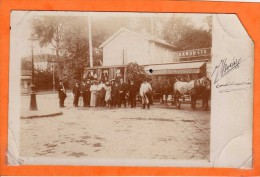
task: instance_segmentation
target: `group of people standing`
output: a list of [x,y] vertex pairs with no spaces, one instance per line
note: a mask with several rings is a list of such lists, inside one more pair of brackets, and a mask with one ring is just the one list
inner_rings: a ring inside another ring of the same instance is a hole
[[[144,110],[146,106],[149,109],[152,102],[152,88],[145,78],[139,89],[137,85],[132,79],[129,84],[124,82],[122,78],[118,81],[113,79],[108,82],[104,82],[103,80],[98,81],[96,80],[88,80],[80,85],[79,86],[79,82],[76,82],[72,90],[74,98],[73,103],[74,108],[79,106],[79,99],[81,95],[83,99],[83,106],[86,107],[119,107],[119,109],[122,105],[125,107],[130,104],[131,108],[136,108],[136,100],[138,93],[142,100],[142,107]],[[64,101],[67,97],[65,89],[61,80],[57,89],[59,94],[60,107],[64,107]]]

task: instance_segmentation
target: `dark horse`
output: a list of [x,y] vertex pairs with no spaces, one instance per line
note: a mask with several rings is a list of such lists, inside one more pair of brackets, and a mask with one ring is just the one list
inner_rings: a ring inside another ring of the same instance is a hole
[[199,79],[193,80],[192,80],[189,82],[176,81],[173,86],[174,98],[176,104],[179,110],[181,105],[179,100],[181,96],[186,94],[191,96],[191,107],[194,111],[196,108],[196,101],[199,93],[200,94],[202,95],[203,103],[203,107],[207,107],[208,109],[208,101],[210,94],[210,80],[205,76]]
[[209,110],[209,106],[208,102],[211,94],[211,80],[210,82],[209,78],[205,77],[204,83],[203,86],[200,87],[199,86],[198,91],[202,98],[202,108],[204,108],[204,110]]

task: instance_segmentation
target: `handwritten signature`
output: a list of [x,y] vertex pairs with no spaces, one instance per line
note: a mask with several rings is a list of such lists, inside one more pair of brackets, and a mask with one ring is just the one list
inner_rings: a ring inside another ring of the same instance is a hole
[[233,58],[233,60],[229,63],[227,62],[227,58],[224,59],[223,58],[217,66],[216,65],[212,74],[212,77],[215,73],[214,85],[215,84],[232,71],[234,71],[234,70],[239,68],[240,64],[244,61],[242,58]]

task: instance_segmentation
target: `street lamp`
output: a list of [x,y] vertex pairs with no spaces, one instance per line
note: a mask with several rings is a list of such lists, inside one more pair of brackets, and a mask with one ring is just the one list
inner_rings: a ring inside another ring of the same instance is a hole
[[55,73],[54,69],[55,65],[54,64],[54,59],[52,57],[52,65],[51,63],[52,68],[53,80],[53,91],[55,91],[55,74],[54,71]]
[[56,49],[52,48],[52,65],[51,63],[52,68],[53,80],[53,91],[55,91],[55,61],[53,60],[56,60],[55,54],[55,50]]
[[34,61],[33,46],[34,48],[33,44],[36,39],[35,35],[32,33],[29,38],[28,40],[31,41],[31,45],[32,59],[32,65],[31,69],[32,73],[31,90],[30,97],[31,95],[30,102],[30,110],[39,110],[37,109],[36,94],[34,80]]

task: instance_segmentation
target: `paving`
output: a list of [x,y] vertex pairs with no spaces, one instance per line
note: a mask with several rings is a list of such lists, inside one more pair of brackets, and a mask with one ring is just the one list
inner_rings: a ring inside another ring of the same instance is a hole
[[[20,150],[21,156],[28,157],[59,157],[82,158],[123,158],[146,159],[209,159],[210,145],[210,111],[205,111],[201,109],[196,111],[192,111],[189,104],[183,104],[180,111],[175,106],[169,105],[161,105],[157,103],[148,110],[142,110],[139,104],[137,108],[82,108],[84,107],[74,108],[72,105],[72,96],[68,93],[68,97],[65,101],[65,108],[58,108],[58,98],[57,94],[39,94],[37,97],[38,110],[44,110],[51,109],[61,111],[62,115],[29,119],[21,119],[20,142]],[[21,112],[26,108],[26,104],[29,105],[29,96],[22,96],[21,101],[23,104]],[[82,99],[79,104],[82,105]]]
[[49,92],[49,94],[45,94],[41,93],[36,96],[37,104],[37,110],[31,110],[29,109],[30,105],[30,97],[27,93],[27,95],[22,95],[21,98],[21,103],[20,118],[23,119],[41,118],[44,117],[50,117],[62,115],[62,110],[56,105],[58,104],[54,105],[53,100],[54,102],[58,98],[55,94],[55,92]]

